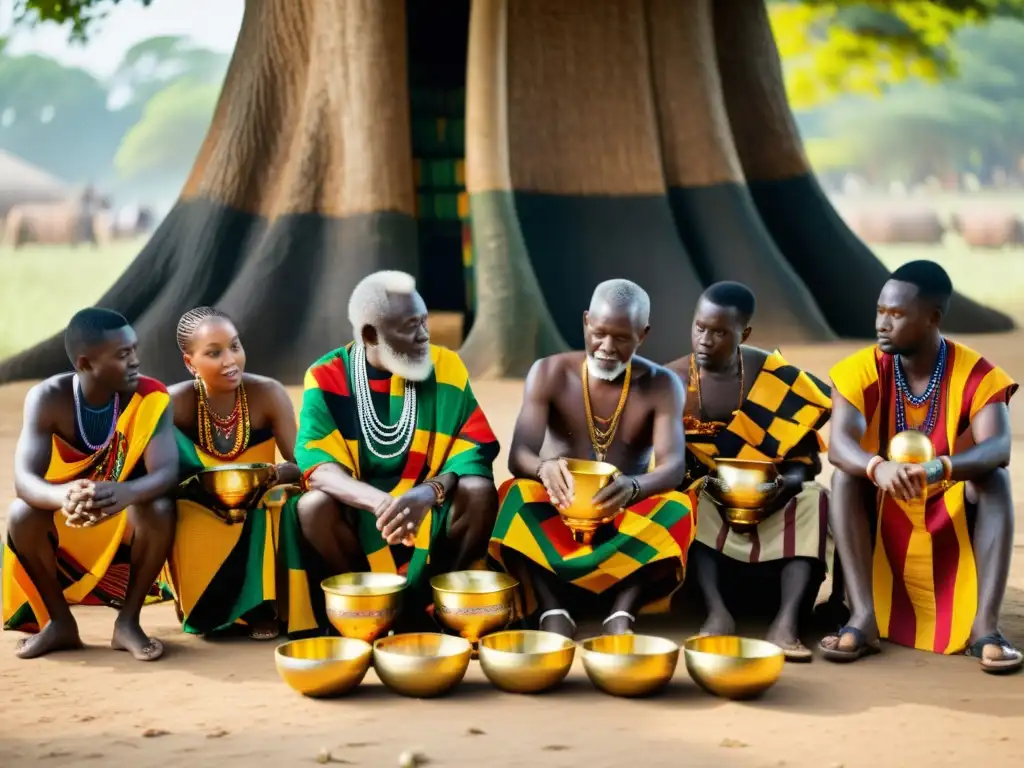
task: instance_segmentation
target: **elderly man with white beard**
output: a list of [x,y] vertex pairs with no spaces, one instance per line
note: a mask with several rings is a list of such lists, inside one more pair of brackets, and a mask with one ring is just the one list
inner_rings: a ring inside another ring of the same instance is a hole
[[[695,534],[692,496],[676,491],[685,476],[684,387],[675,373],[635,354],[649,331],[650,300],[644,289],[628,280],[616,279],[599,284],[583,317],[586,351],[557,354],[535,362],[526,380],[523,405],[516,424],[508,464],[513,477],[499,491],[501,504],[490,547],[491,555],[523,583],[526,614],[535,617],[540,629],[574,637],[577,623],[568,608],[602,611],[604,634],[630,634],[638,609],[668,609],[671,596],[684,579],[687,552]],[[578,543],[558,513],[572,503],[577,493],[566,459],[595,460],[612,464],[618,470],[613,480],[593,497],[593,503],[614,519],[598,528],[590,543]]]
[[385,270],[368,276],[354,289],[348,308],[355,341],[324,356],[307,370],[295,455],[307,492],[300,498],[294,519],[282,519],[280,545],[288,572],[288,621],[290,636],[329,631],[319,580],[332,575],[356,571],[400,573],[408,578],[399,630],[426,625],[430,599],[429,579],[433,575],[483,564],[498,505],[491,466],[499,451],[499,444],[474,397],[465,366],[455,352],[429,343],[427,310],[410,274]]

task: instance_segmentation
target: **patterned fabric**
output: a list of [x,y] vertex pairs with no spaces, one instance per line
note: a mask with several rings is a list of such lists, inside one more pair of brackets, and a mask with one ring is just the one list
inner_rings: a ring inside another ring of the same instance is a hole
[[[307,478],[320,464],[336,463],[355,478],[398,497],[430,478],[445,474],[492,478],[492,465],[500,446],[472,391],[467,370],[456,352],[431,344],[434,371],[428,379],[417,385],[417,425],[408,452],[389,460],[381,460],[365,448],[360,430],[349,366],[351,344],[322,357],[306,373],[295,460]],[[411,557],[407,546],[388,547],[377,528],[373,513],[353,509],[357,533],[373,572],[406,572],[410,594],[423,596],[432,541],[446,533],[450,497],[441,508],[427,513],[416,535]],[[297,515],[286,508],[282,521],[282,555],[289,573],[289,633],[324,628],[323,596],[318,583],[307,572],[310,554],[298,527]],[[370,380],[379,417],[387,423],[397,422],[403,408],[405,379],[387,375]]]
[[[696,530],[692,513],[694,501],[691,495],[675,491],[645,499],[629,508],[611,523],[598,530],[591,545],[578,544],[550,501],[544,488],[539,482],[523,479],[505,481],[499,491],[500,509],[489,547],[490,555],[504,566],[505,550],[511,549],[555,574],[561,581],[595,594],[601,594],[647,565],[667,559],[678,561],[678,588],[684,580],[688,551]],[[645,606],[644,613],[668,610],[671,594]],[[529,584],[525,587],[526,613],[531,614],[537,607]]]
[[[67,600],[70,605],[105,605],[119,609],[125,597],[129,573],[130,549],[123,541],[127,523],[127,512],[123,510],[90,528],[72,528],[65,525],[62,510],[53,513],[57,536],[57,574]],[[60,484],[86,477],[95,481],[118,482],[128,479],[141,464],[145,451],[169,404],[167,389],[159,382],[147,377],[140,377],[137,389],[118,419],[115,434],[105,449],[91,454],[83,453],[55,434],[52,439],[51,458],[45,477],[51,483]],[[4,629],[36,633],[49,622],[49,616],[35,587],[23,569],[11,540],[8,535],[3,557],[2,604]],[[168,595],[158,584],[150,592],[150,602],[166,599]]]
[[713,467],[715,458],[735,458],[759,461],[813,463],[813,456],[827,448],[819,433],[831,416],[830,388],[811,374],[789,364],[777,349],[767,357],[741,407],[736,411],[728,424],[713,437],[690,431],[686,434],[689,477],[691,481],[703,476]]
[[[965,649],[977,609],[976,565],[967,523],[965,483],[944,483],[923,503],[903,503],[878,492],[876,539],[873,561],[873,588],[876,616],[882,637],[898,644],[942,654],[955,654]],[[931,436],[937,455],[956,455],[972,445],[971,422],[981,409],[992,403],[1008,403],[1019,386],[1003,371],[969,348],[947,340],[947,363],[941,387],[938,422]],[[896,433],[894,358],[873,347],[864,349],[838,363],[831,371],[834,388],[862,414],[868,424],[861,445],[867,452],[886,455],[889,439]],[[915,426],[924,422],[929,405],[916,406],[906,403],[907,424]]]
[[805,482],[802,490],[783,507],[763,521],[751,533],[738,533],[731,529],[723,512],[702,492],[697,498],[697,541],[734,560],[751,564],[801,557],[821,560],[831,569],[834,550],[828,527],[828,495],[824,487],[815,482]]
[[[281,501],[282,489],[273,489],[246,516],[245,523],[233,525],[226,524],[191,494],[178,498],[176,535],[172,552],[165,570],[166,581],[170,584],[184,631],[195,634],[207,634],[244,622],[241,617],[262,605],[276,601],[276,548],[280,519],[280,504],[266,504],[271,499]],[[248,447],[234,460],[226,461],[207,453],[179,430],[175,430],[182,478],[190,478],[204,468],[225,464],[276,463],[276,445],[272,436]]]

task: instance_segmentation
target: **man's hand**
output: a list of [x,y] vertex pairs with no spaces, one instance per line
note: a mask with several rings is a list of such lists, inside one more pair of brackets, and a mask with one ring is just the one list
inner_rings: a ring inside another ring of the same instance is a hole
[[801,484],[788,484],[785,475],[779,475],[774,482],[765,485],[770,485],[773,487],[767,490],[767,494],[764,509],[767,513],[771,514],[777,511],[786,505],[799,491]]
[[607,485],[601,489],[593,496],[592,501],[595,507],[604,512],[616,512],[624,508],[632,499],[635,494],[634,483],[630,477],[619,474]]
[[925,492],[927,485],[927,478],[925,469],[920,465],[914,464],[883,461],[875,468],[873,476],[875,484],[884,492],[896,499],[907,502],[921,499]]
[[377,518],[376,526],[388,544],[393,545],[401,543],[411,547],[415,541],[415,535],[426,514],[437,502],[437,492],[431,485],[421,484],[399,497],[378,506],[374,513]]
[[555,507],[561,510],[566,508],[572,503],[574,496],[574,483],[565,458],[543,460],[538,470],[538,476],[548,494],[550,500]]

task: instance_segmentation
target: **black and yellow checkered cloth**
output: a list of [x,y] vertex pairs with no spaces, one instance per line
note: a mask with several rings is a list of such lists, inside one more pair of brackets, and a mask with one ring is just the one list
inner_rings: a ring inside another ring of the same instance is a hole
[[715,458],[732,458],[778,462],[798,461],[810,464],[815,456],[827,448],[819,433],[831,416],[830,387],[815,376],[787,362],[776,349],[766,359],[741,407],[735,412],[728,424],[713,437],[687,432],[687,460],[689,481],[698,480],[713,466]]

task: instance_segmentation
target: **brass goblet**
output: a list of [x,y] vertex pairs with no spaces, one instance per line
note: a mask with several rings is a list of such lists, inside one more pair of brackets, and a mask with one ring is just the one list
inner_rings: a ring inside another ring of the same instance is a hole
[[466,570],[439,575],[431,579],[436,618],[441,624],[469,641],[475,648],[482,636],[505,627],[517,617],[515,589],[519,586],[518,580],[508,574],[482,570]]
[[778,469],[773,462],[723,458],[715,461],[715,468],[703,483],[703,490],[716,505],[722,509],[731,528],[740,533],[750,532],[766,517],[765,509],[778,491]]
[[732,636],[702,636],[689,638],[684,644],[684,658],[686,667],[691,677],[703,690],[714,695],[735,700],[749,699],[758,696],[775,684],[782,672],[785,662],[784,654],[779,647],[766,641]]
[[[930,437],[919,430],[908,429],[898,433],[890,440],[887,452],[888,461],[911,464],[923,464],[936,458],[936,449]],[[918,503],[924,503],[932,494],[945,488],[947,484],[943,479],[928,485]]]
[[354,638],[370,643],[388,631],[394,623],[401,604],[401,596],[408,580],[403,576],[387,573],[362,572],[343,574],[326,579],[320,584],[325,596],[327,614],[331,623],[343,637]]
[[574,541],[580,544],[589,545],[599,527],[614,520],[623,510],[610,511],[597,509],[592,502],[593,496],[610,483],[618,473],[618,469],[609,463],[578,459],[566,459],[567,467],[573,478],[574,490],[572,503],[565,510],[558,510],[563,522],[571,531]]
[[205,468],[182,484],[182,489],[187,493],[194,485],[198,487],[201,493],[211,500],[210,509],[219,519],[230,525],[244,523],[249,509],[255,507],[272,482],[274,465],[265,463],[231,464]]

